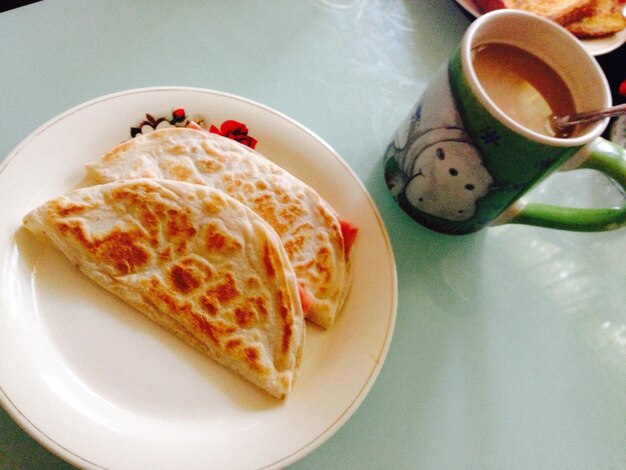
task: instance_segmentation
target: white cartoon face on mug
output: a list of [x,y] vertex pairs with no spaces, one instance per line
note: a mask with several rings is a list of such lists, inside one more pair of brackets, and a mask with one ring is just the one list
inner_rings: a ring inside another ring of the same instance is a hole
[[488,192],[493,179],[483,164],[480,154],[471,142],[455,106],[448,80],[444,79],[438,81],[437,86],[429,87],[416,107],[410,114],[398,131],[392,144],[399,171],[388,183],[395,197],[400,196],[417,210],[449,221],[463,221],[471,218],[476,213],[476,202]]

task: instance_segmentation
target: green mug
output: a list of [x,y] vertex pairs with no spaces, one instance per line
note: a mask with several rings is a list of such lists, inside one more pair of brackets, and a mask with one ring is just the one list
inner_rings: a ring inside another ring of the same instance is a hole
[[397,131],[385,154],[384,167],[386,184],[401,208],[415,220],[428,228],[447,234],[468,234],[485,227],[507,223],[518,223],[573,231],[606,231],[626,226],[626,206],[593,209],[573,208],[526,202],[523,196],[554,171],[588,167],[606,174],[626,190],[626,150],[600,137],[609,122],[607,118],[587,126],[578,134],[571,137],[553,136],[520,124],[497,106],[487,93],[477,75],[473,61],[474,50],[487,44],[505,44],[531,53],[557,72],[570,91],[575,107],[579,112],[611,106],[611,97],[607,80],[595,59],[588,54],[578,40],[563,28],[539,16],[515,10],[499,10],[481,16],[471,24],[455,52],[433,80]]

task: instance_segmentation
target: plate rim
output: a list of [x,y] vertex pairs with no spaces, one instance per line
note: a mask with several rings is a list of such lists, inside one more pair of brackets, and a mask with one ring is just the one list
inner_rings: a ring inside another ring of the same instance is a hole
[[[343,158],[323,139],[309,128],[285,114],[265,104],[233,93],[202,87],[169,85],[132,88],[98,96],[75,105],[55,115],[26,135],[0,162],[0,177],[8,167],[36,137],[74,113],[106,101],[130,95],[143,93],[184,92],[208,94],[238,101],[280,118],[308,135],[350,174],[354,184],[358,186],[370,213],[374,218],[386,250],[386,258],[388,263],[390,286],[392,290],[387,314],[385,335],[379,351],[367,376],[358,392],[340,414],[311,440],[288,454],[276,459],[260,468],[269,468],[293,464],[319,447],[337,432],[359,408],[376,381],[388,354],[396,324],[398,304],[398,290],[397,267],[392,244],[383,219],[371,195],[361,180]],[[41,430],[8,395],[0,382],[0,406],[27,435],[54,455],[73,465],[101,469],[105,467],[82,456],[74,450],[69,449]]]

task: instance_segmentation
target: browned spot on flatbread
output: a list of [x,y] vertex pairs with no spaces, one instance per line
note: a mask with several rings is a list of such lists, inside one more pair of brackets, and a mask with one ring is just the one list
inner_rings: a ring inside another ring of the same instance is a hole
[[290,297],[289,294],[281,290],[276,293],[276,305],[277,311],[283,323],[283,329],[281,341],[282,350],[285,354],[290,348],[291,339],[293,334],[292,319],[289,314],[291,305],[287,302]]
[[314,293],[319,296],[325,296],[333,276],[333,271],[330,269],[333,253],[328,247],[322,246],[316,253],[315,257],[303,263],[294,265],[294,269],[299,277],[310,279],[314,285],[307,286],[313,289]]
[[338,245],[339,248],[343,248],[343,237],[340,226],[335,215],[326,210],[323,206],[318,206],[318,214],[323,218],[324,224],[329,230],[329,236],[330,242],[334,245]]
[[306,211],[303,209],[301,204],[290,201],[290,202],[282,206],[279,214],[283,220],[287,223],[292,226],[300,219],[306,216]]
[[221,163],[225,163],[228,158],[225,152],[220,149],[217,149],[211,145],[209,141],[205,140],[200,141],[200,146],[202,149],[210,158],[207,158],[206,161],[213,160]]
[[314,226],[309,222],[301,224],[293,231],[288,236],[283,238],[283,245],[291,261],[299,259],[300,254],[303,253],[304,249],[308,244],[310,235],[314,232]]
[[167,235],[172,238],[184,237],[191,238],[196,234],[196,230],[192,221],[189,211],[185,210],[169,209],[167,212]]
[[282,237],[288,230],[290,227],[283,222],[278,211],[277,204],[272,194],[265,192],[249,200],[244,200],[243,202],[248,205],[270,225],[275,229],[278,235]]
[[81,246],[93,256],[96,261],[115,267],[119,274],[124,275],[135,272],[148,263],[150,256],[149,252],[141,246],[141,242],[143,238],[142,233],[138,230],[125,231],[115,228],[101,238],[90,238],[80,221],[71,220],[66,222],[58,222],[58,227],[61,232],[74,237]]
[[201,316],[194,316],[195,323],[199,330],[207,337],[216,345],[220,345],[219,335],[214,326],[210,321],[205,318]]
[[121,274],[127,274],[136,271],[147,263],[149,259],[149,253],[137,242],[142,238],[135,232],[125,232],[115,229],[102,239],[96,242],[96,252],[105,264],[110,264],[116,267]]
[[158,245],[157,235],[158,235],[160,228],[160,224],[159,215],[152,211],[146,209],[138,208],[138,212],[137,216],[139,221],[142,226],[150,235],[151,244],[154,246]]
[[162,220],[165,220],[164,234],[176,253],[180,255],[185,254],[188,240],[196,235],[196,229],[193,223],[191,213],[187,210],[182,210],[170,208],[165,211],[165,215]]
[[140,238],[137,233],[129,232],[123,232],[115,229],[96,244],[98,253],[105,264],[112,264],[123,274],[127,274],[136,271],[147,263],[150,257],[149,253],[137,242]]
[[193,269],[200,273],[203,281],[210,279],[213,275],[213,269],[207,261],[200,257],[194,255],[187,257],[180,260],[180,264],[185,267]]
[[236,306],[233,312],[234,319],[241,328],[251,328],[262,319],[268,319],[268,308],[264,296],[249,296],[242,305]]
[[226,345],[226,349],[234,349],[238,348],[243,344],[243,340],[240,338],[234,338],[227,341],[225,347]]
[[319,273],[322,280],[323,284],[329,284],[332,278],[332,272],[328,268],[328,266],[332,265],[332,252],[327,246],[323,246],[319,248],[316,254],[315,263],[316,268]]
[[58,217],[66,217],[80,214],[87,210],[88,206],[81,205],[77,204],[73,204],[68,206],[58,208]]
[[209,252],[226,256],[230,253],[234,252],[242,248],[241,244],[235,239],[222,232],[216,224],[211,223],[206,225],[206,247]]
[[269,278],[274,278],[276,275],[276,269],[274,265],[274,257],[275,255],[271,247],[266,243],[265,243],[263,247],[263,263],[265,271]]
[[195,276],[193,271],[182,266],[178,265],[173,265],[169,271],[169,278],[174,288],[182,293],[187,294],[193,291],[199,287],[202,281]]
[[154,246],[158,245],[157,236],[160,229],[161,220],[163,212],[163,208],[154,204],[147,204],[142,194],[136,191],[130,190],[126,188],[118,188],[108,193],[104,193],[105,202],[108,203],[119,213],[120,217],[131,216],[140,224],[149,235],[151,244]]
[[216,316],[218,312],[219,308],[219,302],[214,298],[208,295],[204,294],[205,295],[200,296],[199,301],[203,309],[207,313],[212,316]]
[[194,172],[189,168],[183,165],[172,165],[172,167],[168,169],[169,174],[171,178],[177,180],[182,181],[197,182],[201,184],[202,180],[198,179],[194,181]]
[[142,206],[145,204],[142,200],[143,195],[138,192],[133,186],[133,189],[122,187],[120,188],[116,188],[107,193],[104,194],[106,202],[113,202],[120,203],[122,208],[126,205],[135,206]]
[[184,145],[180,144],[176,144],[171,146],[166,150],[170,153],[176,155],[185,155],[187,152],[187,147]]
[[254,184],[249,181],[244,181],[241,188],[243,192],[248,194],[253,193],[256,189]]
[[192,316],[198,327],[212,342],[221,347],[222,340],[226,340],[226,338],[236,332],[236,327],[217,321],[212,321],[202,316],[197,314]]
[[232,273],[228,272],[223,275],[219,283],[212,286],[206,290],[205,295],[210,298],[215,298],[219,303],[224,304],[241,296],[242,292],[238,288],[235,278]]
[[181,312],[183,308],[171,294],[156,277],[152,277],[143,283],[146,289],[144,298],[150,305],[157,305],[160,310],[164,306],[172,313]]
[[200,312],[195,311],[191,303],[184,301],[179,301],[155,276],[145,282],[146,289],[145,300],[154,306],[156,302],[157,307],[161,309],[166,308],[170,315],[178,316],[184,319],[182,323],[187,323],[191,322],[200,333],[218,347],[222,347],[222,342],[226,340],[231,335],[237,331],[237,327],[233,324],[228,324],[218,320],[213,322]]
[[244,349],[244,354],[248,365],[251,369],[256,370],[260,370],[261,366],[259,362],[260,354],[257,348],[251,346]]
[[199,159],[195,162],[199,171],[205,174],[210,174],[219,172],[223,170],[224,166],[223,164],[215,160],[211,159]]
[[148,242],[155,247],[159,245],[159,232],[163,229],[165,235],[172,244],[174,249],[177,253],[183,253],[186,247],[187,240],[196,234],[196,230],[192,221],[192,216],[189,209],[156,201],[147,196],[154,190],[151,186],[139,184],[125,188],[118,188],[105,195],[105,201],[111,203],[118,211],[122,217],[132,216],[142,226],[149,236]]
[[230,195],[234,197],[240,193],[240,189],[243,183],[242,178],[246,177],[243,174],[225,173],[222,177],[223,190]]
[[225,207],[226,203],[224,199],[216,193],[211,193],[210,196],[202,201],[202,210],[204,214],[211,216],[219,214],[221,210]]
[[257,317],[255,310],[246,305],[241,307],[237,307],[234,312],[235,318],[238,325],[243,328],[248,327],[254,323]]
[[253,299],[258,312],[262,315],[260,316],[267,318],[269,313],[267,306],[263,297],[257,297]]
[[158,259],[162,262],[167,262],[171,260],[172,258],[172,251],[170,246],[168,246],[164,248],[158,251],[157,250],[157,255]]
[[245,287],[249,290],[254,290],[260,288],[261,284],[261,280],[257,277],[255,276],[251,276],[245,280]]

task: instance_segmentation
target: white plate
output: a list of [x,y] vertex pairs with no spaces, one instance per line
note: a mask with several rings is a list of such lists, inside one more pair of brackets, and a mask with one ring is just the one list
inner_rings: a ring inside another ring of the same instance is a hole
[[613,120],[610,129],[610,140],[625,148],[626,148],[626,115],[622,115]]
[[[65,112],[31,134],[5,160],[0,168],[0,326],[0,402],[13,418],[38,441],[60,457],[77,466],[89,468],[249,468],[282,467],[303,457],[333,435],[358,408],[373,384],[383,364],[393,332],[397,301],[396,271],[391,246],[380,215],[362,183],[341,158],[318,137],[288,117],[259,104],[235,96],[201,89],[167,87],[132,90],[99,98]],[[355,223],[360,229],[355,249],[355,277],[349,298],[336,324],[327,332],[309,325],[301,372],[289,401],[280,403],[175,339],[79,274],[59,253],[19,229],[22,217],[33,207],[78,185],[83,176],[83,164],[129,137],[130,128],[146,117],[171,116],[174,108],[184,108],[190,117],[202,116],[207,125],[234,119],[247,125],[250,135],[258,140],[257,149],[316,188],[344,218]]]
[[[626,42],[626,29],[620,32],[606,37],[590,39],[582,39],[581,42],[587,51],[591,54],[596,56],[608,53],[616,49]],[[481,16],[482,13],[472,0],[456,0],[457,3],[470,14],[476,17]]]

